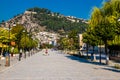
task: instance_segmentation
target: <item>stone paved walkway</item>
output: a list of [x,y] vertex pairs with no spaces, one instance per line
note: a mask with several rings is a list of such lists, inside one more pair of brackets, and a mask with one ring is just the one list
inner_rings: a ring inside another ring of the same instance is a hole
[[43,50],[29,58],[26,59],[19,62],[13,66],[10,67],[5,70],[0,72],[0,80],[120,80],[120,70],[119,70],[102,65],[90,64],[92,63],[85,61],[87,60],[82,59],[72,56],[65,54],[61,54],[61,52],[57,51],[55,51],[49,50],[49,55],[43,55],[44,51],[45,50]]

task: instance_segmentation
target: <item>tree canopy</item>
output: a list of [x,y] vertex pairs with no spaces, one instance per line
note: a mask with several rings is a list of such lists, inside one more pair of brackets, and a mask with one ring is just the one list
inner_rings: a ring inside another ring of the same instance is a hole
[[[92,12],[91,17],[89,21],[89,26],[90,24],[89,28],[85,34],[84,32],[84,40],[82,41],[89,42],[91,44],[92,44],[91,41],[93,42],[97,41],[98,40],[102,40],[104,42],[105,46],[105,52],[108,57],[108,53],[107,49],[108,47],[111,43],[114,44],[113,41],[115,41],[116,38],[118,38],[119,40],[120,26],[118,20],[120,16],[120,1],[118,0],[110,0],[106,2],[105,2],[101,8],[94,7]],[[95,38],[97,39],[94,41],[92,41]],[[94,37],[92,37],[93,33],[95,37]],[[88,31],[91,30],[91,32]],[[119,41],[120,40],[116,41],[119,42]],[[115,36],[119,36],[117,37]]]

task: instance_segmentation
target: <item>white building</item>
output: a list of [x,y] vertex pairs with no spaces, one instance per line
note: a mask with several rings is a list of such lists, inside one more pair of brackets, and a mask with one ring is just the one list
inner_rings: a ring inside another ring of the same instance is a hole
[[37,35],[37,37],[42,45],[43,43],[47,44],[45,43],[50,44],[51,44],[55,46],[56,45],[57,45],[58,34],[54,33],[44,32],[39,32]]

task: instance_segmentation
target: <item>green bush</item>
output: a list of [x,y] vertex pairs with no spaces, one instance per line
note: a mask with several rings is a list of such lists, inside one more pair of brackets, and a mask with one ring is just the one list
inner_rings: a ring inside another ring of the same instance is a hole
[[14,48],[14,51],[13,49],[14,54],[17,54],[19,52],[18,49],[19,48]]

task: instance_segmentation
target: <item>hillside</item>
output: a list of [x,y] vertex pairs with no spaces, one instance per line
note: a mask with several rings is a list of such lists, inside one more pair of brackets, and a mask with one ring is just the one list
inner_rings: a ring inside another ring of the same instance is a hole
[[85,20],[76,18],[72,16],[65,16],[59,13],[55,12],[51,12],[50,10],[44,8],[40,8],[34,7],[36,8],[31,8],[27,9],[24,13],[16,16],[10,20],[9,19],[8,23],[10,22],[24,25],[27,29],[28,30],[32,29],[32,30],[37,32],[40,31],[58,32],[61,31],[67,32],[76,29],[74,30],[78,30],[78,32],[82,32],[86,30],[85,29],[87,26],[87,24]]

